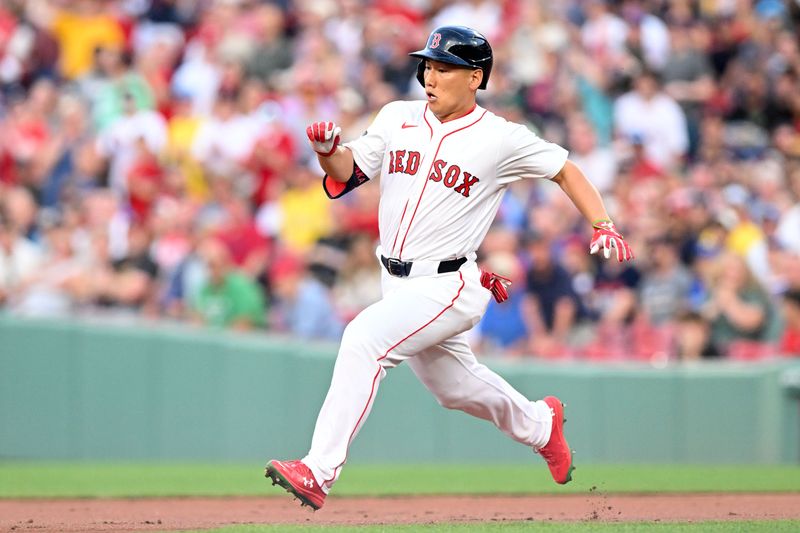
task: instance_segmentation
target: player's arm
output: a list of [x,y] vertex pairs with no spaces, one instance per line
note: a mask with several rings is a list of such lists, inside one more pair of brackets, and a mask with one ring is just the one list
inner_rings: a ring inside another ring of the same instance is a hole
[[593,223],[598,220],[608,220],[609,217],[599,192],[596,188],[586,177],[580,169],[572,161],[567,160],[561,171],[552,178],[552,181],[558,184],[571,200],[576,207],[589,222]]
[[332,179],[338,182],[344,183],[348,181],[353,173],[354,163],[353,155],[350,149],[345,147],[339,146],[333,154],[327,157],[317,154],[320,165],[327,175]]
[[320,165],[326,174],[322,183],[323,188],[329,198],[334,199],[339,198],[361,185],[369,179],[356,163],[352,152],[349,147],[339,146],[341,129],[332,122],[317,122],[307,128],[307,134],[311,147],[316,152]]
[[633,253],[630,247],[618,231],[609,217],[601,196],[596,188],[573,162],[567,160],[563,168],[551,179],[560,186],[583,216],[590,222],[595,230],[590,246],[590,252],[595,253],[602,247],[606,258],[610,257],[611,249],[615,248],[618,261],[629,260],[633,258]]

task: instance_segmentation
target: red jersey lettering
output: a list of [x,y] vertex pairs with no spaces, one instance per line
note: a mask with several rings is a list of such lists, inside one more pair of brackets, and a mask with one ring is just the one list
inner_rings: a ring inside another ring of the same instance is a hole
[[446,163],[446,162],[438,158],[433,164],[432,172],[428,179],[438,182],[442,180],[442,170]]
[[415,175],[419,169],[419,165],[421,158],[420,153],[415,151],[408,151],[408,157],[406,167],[406,173],[410,175]]
[[448,168],[444,177],[443,184],[449,188],[453,187],[457,181],[458,177],[460,173],[460,167],[457,165],[452,165]]
[[467,172],[463,172],[463,179],[460,185],[454,189],[454,191],[460,193],[465,197],[469,197],[470,193],[470,187],[481,180]]
[[395,156],[396,154],[395,167],[395,172],[399,173],[401,172],[405,172],[403,165],[403,159],[406,154],[406,150],[397,150]]

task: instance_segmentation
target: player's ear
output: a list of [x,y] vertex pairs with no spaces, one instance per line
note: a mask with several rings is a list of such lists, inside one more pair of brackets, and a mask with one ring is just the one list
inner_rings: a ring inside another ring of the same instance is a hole
[[481,84],[483,79],[483,69],[474,69],[471,73],[470,81],[469,85],[471,90],[477,91]]

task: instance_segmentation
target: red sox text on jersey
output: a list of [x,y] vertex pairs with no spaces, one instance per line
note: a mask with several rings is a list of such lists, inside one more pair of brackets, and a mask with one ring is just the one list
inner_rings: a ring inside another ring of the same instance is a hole
[[[458,165],[450,165],[442,159],[437,159],[432,166],[432,171],[427,179],[437,182],[441,182],[445,187],[452,188],[456,192],[467,198],[470,196],[470,188],[481,180],[467,171],[462,171]],[[420,152],[405,150],[389,151],[389,174],[404,173],[413,176],[418,172],[420,160]],[[461,177],[460,185],[456,186],[459,181]]]

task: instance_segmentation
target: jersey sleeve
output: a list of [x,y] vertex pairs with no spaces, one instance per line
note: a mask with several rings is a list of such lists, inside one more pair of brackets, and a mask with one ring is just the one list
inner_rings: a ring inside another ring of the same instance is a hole
[[498,182],[505,184],[522,179],[536,178],[541,179],[552,179],[564,166],[568,157],[568,151],[556,144],[548,142],[542,139],[523,125],[515,125],[506,135],[503,141],[502,147],[498,155]]
[[361,137],[344,144],[348,148],[352,151],[355,163],[361,170],[367,178],[371,179],[379,176],[382,168],[384,156],[389,140],[390,124],[396,121],[396,114],[395,105],[387,103],[381,110]]

